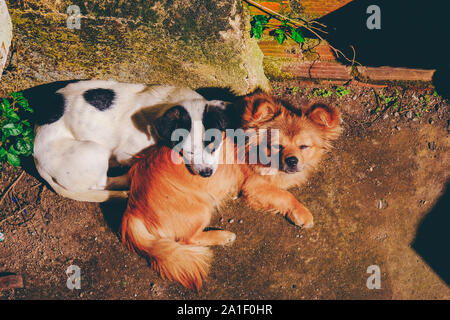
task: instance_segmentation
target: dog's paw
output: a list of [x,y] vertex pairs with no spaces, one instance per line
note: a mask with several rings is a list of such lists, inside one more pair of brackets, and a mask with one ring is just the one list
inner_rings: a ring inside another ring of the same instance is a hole
[[302,228],[310,228],[314,226],[313,216],[312,215],[309,211],[305,210],[300,213],[298,212],[291,212],[286,215],[286,218],[294,224]]
[[234,242],[236,238],[236,234],[228,231],[222,231],[223,240],[222,245],[230,245]]

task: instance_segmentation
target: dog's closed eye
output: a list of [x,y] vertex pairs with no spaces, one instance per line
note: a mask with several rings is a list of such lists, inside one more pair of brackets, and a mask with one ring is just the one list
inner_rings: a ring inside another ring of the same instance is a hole
[[272,149],[275,151],[282,151],[284,147],[282,145],[278,144],[272,144]]

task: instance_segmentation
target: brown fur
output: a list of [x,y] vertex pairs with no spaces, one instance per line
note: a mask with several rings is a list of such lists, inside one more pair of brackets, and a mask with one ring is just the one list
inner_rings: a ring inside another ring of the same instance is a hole
[[[340,116],[337,109],[324,105],[312,105],[304,110],[296,109],[284,102],[266,94],[258,93],[243,98],[242,125],[243,129],[273,128],[279,130],[281,149],[280,165],[284,166],[285,158],[296,156],[303,167],[296,173],[287,173],[281,168],[272,175],[260,175],[263,170],[268,169],[261,165],[235,164],[220,164],[215,174],[207,179],[190,173],[179,156],[166,147],[160,146],[151,147],[141,154],[141,158],[130,170],[131,187],[128,205],[122,224],[122,240],[128,247],[147,257],[153,269],[157,271],[165,278],[178,281],[186,287],[198,290],[207,274],[212,252],[206,246],[215,245],[225,245],[235,240],[234,233],[222,230],[203,231],[209,225],[213,209],[230,195],[241,193],[249,205],[256,209],[280,212],[298,226],[312,227],[313,223],[312,214],[285,189],[304,182],[308,174],[318,163],[322,155],[330,146],[330,141],[338,137],[340,130]],[[229,163],[224,160],[235,152],[235,145],[225,138],[222,154],[223,163]],[[172,161],[173,156],[178,157],[178,164]],[[300,145],[307,145],[308,148],[299,149]]]

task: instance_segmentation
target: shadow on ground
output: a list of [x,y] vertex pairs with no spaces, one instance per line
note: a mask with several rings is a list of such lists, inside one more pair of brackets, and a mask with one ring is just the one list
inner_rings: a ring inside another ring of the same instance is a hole
[[[443,27],[448,19],[448,11],[444,9],[443,1],[431,0],[426,2],[402,0],[355,0],[318,20],[326,25],[328,33],[325,37],[333,46],[341,50],[351,59],[353,56],[352,45],[355,49],[357,61],[365,66],[385,66],[430,69],[437,69],[433,78],[433,82],[441,96],[450,98],[450,61],[447,45],[448,32],[447,28]],[[372,5],[380,7],[381,29],[369,29],[366,25],[373,12],[367,13],[367,8]],[[343,59],[343,63],[349,63]]]
[[450,232],[450,187],[448,184],[446,190],[432,210],[425,216],[418,229],[416,237],[412,245],[412,247],[433,269],[450,287]]

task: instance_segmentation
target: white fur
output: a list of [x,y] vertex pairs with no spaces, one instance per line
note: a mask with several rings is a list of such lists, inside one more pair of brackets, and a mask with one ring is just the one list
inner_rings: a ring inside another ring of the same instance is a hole
[[[72,83],[57,91],[64,96],[66,104],[63,116],[55,122],[36,127],[36,135],[34,145],[34,157],[37,169],[40,174],[54,189],[58,193],[66,197],[77,200],[99,202],[105,201],[112,197],[126,197],[128,192],[105,190],[107,179],[108,164],[110,159],[116,159],[119,164],[126,164],[137,153],[155,142],[148,131],[138,130],[132,118],[141,110],[150,110],[155,117],[160,116],[166,110],[175,105],[182,105],[189,112],[193,122],[200,119],[207,100],[191,89],[168,86],[147,86],[140,84],[119,83],[115,81],[90,80]],[[115,98],[112,106],[106,110],[100,111],[85,101],[83,94],[86,90],[99,88],[110,89],[115,92]],[[149,119],[140,119],[151,123]]]

